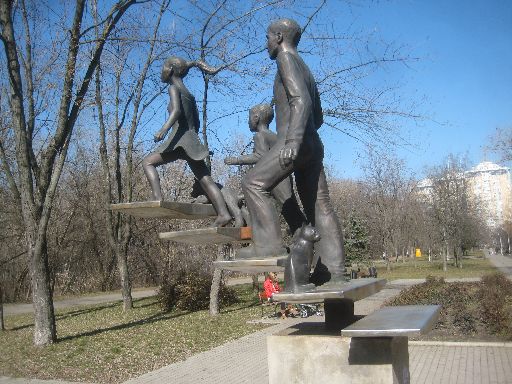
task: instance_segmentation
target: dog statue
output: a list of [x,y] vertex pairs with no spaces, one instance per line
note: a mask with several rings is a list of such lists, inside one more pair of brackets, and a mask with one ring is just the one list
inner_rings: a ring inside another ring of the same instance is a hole
[[301,293],[314,289],[315,285],[309,283],[311,265],[313,258],[313,244],[320,240],[320,235],[316,229],[310,225],[303,224],[302,227],[296,230],[290,246],[290,252],[285,263],[285,270],[284,275],[286,292]]

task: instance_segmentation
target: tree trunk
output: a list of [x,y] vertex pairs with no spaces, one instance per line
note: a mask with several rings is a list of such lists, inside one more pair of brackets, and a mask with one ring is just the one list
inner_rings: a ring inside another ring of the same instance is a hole
[[5,330],[3,312],[3,291],[1,283],[0,286],[0,331],[4,331]]
[[128,251],[127,246],[117,247],[117,262],[119,273],[121,285],[121,290],[123,301],[123,311],[127,311],[133,308],[133,301],[131,293],[131,283],[128,264],[127,255]]
[[45,244],[31,249],[31,262],[30,266],[32,285],[32,297],[34,312],[34,345],[41,346],[54,343],[57,337],[52,294],[50,283],[50,277],[46,247],[46,241],[44,241]]
[[256,274],[252,275],[252,288],[256,293],[259,292],[259,285],[258,276],[259,275]]
[[448,248],[446,245],[445,250],[445,252],[443,252],[443,271],[446,272],[447,270],[447,264],[448,252]]
[[[219,306],[219,297],[220,287],[222,279],[222,270],[218,268],[215,268],[213,275],[211,287],[210,292],[210,301],[209,312],[211,316],[215,316],[220,313]],[[230,245],[218,245],[218,251],[217,260],[219,261],[224,260],[224,256],[225,252],[229,249]]]

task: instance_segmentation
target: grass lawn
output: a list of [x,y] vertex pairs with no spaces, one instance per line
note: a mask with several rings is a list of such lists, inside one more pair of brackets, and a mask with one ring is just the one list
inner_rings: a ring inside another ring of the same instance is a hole
[[57,320],[58,342],[48,347],[39,348],[32,346],[33,328],[33,315],[6,316],[5,323],[7,330],[0,333],[0,376],[48,379],[57,379],[103,383],[118,383],[177,361],[183,360],[192,355],[253,332],[263,326],[247,324],[247,320],[259,317],[260,311],[255,295],[251,290],[250,285],[236,287],[242,302],[224,309],[218,317],[210,317],[207,311],[190,312],[180,311],[163,312],[154,298],[135,300],[133,310],[128,313],[123,313],[121,303],[115,303],[90,306],[83,306],[57,311]]
[[[31,314],[5,317],[6,331],[0,333],[0,376],[94,382],[99,383],[118,383],[207,350],[260,329],[263,325],[248,324],[247,320],[260,317],[260,309],[256,295],[249,284],[235,287],[242,302],[223,309],[218,317],[210,317],[207,311],[190,312],[177,310],[163,313],[155,298],[134,300],[134,310],[123,314],[121,302],[71,308],[56,311],[58,342],[48,347],[40,348],[32,346],[33,318]],[[378,276],[391,280],[403,278],[424,278],[429,275],[447,278],[454,277],[478,277],[496,271],[487,260],[476,255],[463,259],[463,269],[457,268],[450,264],[447,272],[443,272],[441,260],[430,262],[421,258],[392,264],[392,270],[388,273],[385,264],[378,264]]]
[[388,281],[398,279],[414,279],[425,278],[430,275],[431,276],[449,278],[478,277],[494,272],[496,269],[487,259],[483,258],[481,252],[475,252],[468,257],[464,257],[462,261],[462,268],[455,267],[453,258],[448,263],[448,270],[444,273],[442,260],[438,259],[429,262],[427,257],[423,257],[407,260],[404,264],[401,260],[391,263],[391,271],[387,271],[387,266],[383,263],[376,264],[378,272],[378,277],[382,277],[388,279]]

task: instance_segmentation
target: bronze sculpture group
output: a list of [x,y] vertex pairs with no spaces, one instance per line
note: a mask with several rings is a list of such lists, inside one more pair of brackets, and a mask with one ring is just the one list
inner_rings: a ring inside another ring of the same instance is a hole
[[[251,259],[288,255],[281,234],[279,219],[272,196],[282,204],[282,213],[291,231],[296,233],[296,242],[308,243],[308,247],[293,247],[286,263],[285,274],[288,278],[288,286],[295,292],[302,292],[320,285],[341,283],[345,281],[343,238],[339,222],[331,204],[323,164],[324,149],[318,131],[323,122],[322,109],[318,90],[313,75],[297,51],[302,32],[300,27],[294,20],[282,19],[269,24],[266,35],[269,58],[276,61],[277,69],[273,90],[277,136],[267,128],[274,115],[271,105],[258,105],[252,108],[249,115],[249,127],[254,134],[255,151],[251,155],[225,158],[225,164],[253,164],[241,183],[252,229],[252,245],[239,249],[236,258]],[[213,181],[204,160],[209,153],[198,138],[199,119],[195,100],[183,83],[183,79],[192,66],[204,67],[203,63],[189,62],[173,56],[165,62],[162,72],[162,81],[169,84],[169,117],[161,130],[155,134],[155,141],[165,140],[158,148],[144,159],[143,166],[152,190],[152,199],[162,200],[160,184],[156,167],[180,159],[186,160],[198,182],[218,213],[214,226],[224,226],[232,219],[219,187]],[[292,188],[293,175],[305,214],[300,209]],[[309,275],[312,259],[311,250],[313,243],[317,262],[313,274]]]

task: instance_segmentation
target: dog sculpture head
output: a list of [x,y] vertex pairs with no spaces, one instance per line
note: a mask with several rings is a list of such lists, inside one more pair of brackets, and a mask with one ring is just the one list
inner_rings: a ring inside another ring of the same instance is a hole
[[293,237],[292,246],[297,243],[301,242],[304,246],[307,243],[311,243],[311,245],[321,239],[319,232],[314,227],[309,224],[303,224],[302,227],[297,229]]

